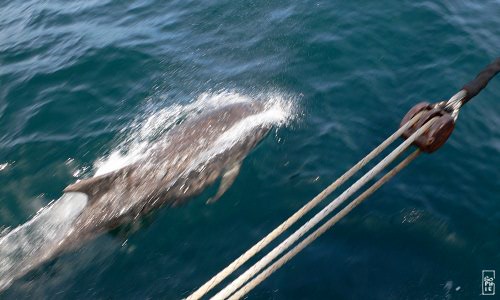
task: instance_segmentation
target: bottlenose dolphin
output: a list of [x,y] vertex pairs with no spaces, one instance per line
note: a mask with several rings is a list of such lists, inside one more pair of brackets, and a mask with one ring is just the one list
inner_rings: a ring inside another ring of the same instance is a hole
[[[22,235],[23,231],[30,231],[31,221],[13,230],[13,234],[0,238],[0,260],[8,261],[4,268],[0,267],[0,275],[10,276],[3,283],[4,288],[8,286],[12,280],[18,278],[64,251],[79,246],[85,241],[125,224],[132,223],[155,209],[164,206],[176,206],[199,194],[221,177],[218,192],[206,202],[213,202],[220,198],[236,179],[242,162],[247,155],[266,135],[272,127],[272,123],[258,122],[258,116],[265,111],[265,105],[259,102],[243,102],[231,104],[206,112],[187,120],[168,132],[164,140],[155,144],[142,159],[128,166],[106,174],[79,181],[66,187],[62,198],[54,203],[63,214],[72,218],[71,225],[62,226],[58,220],[51,220],[54,232],[62,228],[66,231],[61,238],[40,240],[44,244],[27,250],[14,245],[16,235]],[[68,209],[72,200],[78,209]],[[0,279],[0,290],[2,290],[2,279]]]

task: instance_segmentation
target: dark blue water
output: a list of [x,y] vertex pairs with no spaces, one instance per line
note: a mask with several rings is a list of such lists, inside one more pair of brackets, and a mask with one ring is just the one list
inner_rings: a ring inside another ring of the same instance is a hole
[[[62,189],[70,183],[94,175],[100,163],[138,132],[149,117],[200,101],[223,97],[278,98],[295,104],[294,121],[274,132],[248,157],[234,186],[215,205],[205,205],[205,199],[214,192],[213,188],[183,207],[162,210],[149,218],[135,232],[107,234],[34,270],[13,284],[0,298],[15,299],[136,299],[151,298],[178,299],[188,295],[312,198],[396,129],[406,110],[421,100],[437,101],[448,98],[497,55],[500,47],[500,3],[496,1],[467,2],[309,1],[286,3],[275,1],[71,1],[11,1],[0,3],[0,226],[13,228],[25,222],[49,202],[60,197]],[[496,79],[474,100],[462,109],[453,137],[435,154],[423,156],[251,293],[249,299],[469,299],[481,297],[481,270],[500,270],[500,78]]]

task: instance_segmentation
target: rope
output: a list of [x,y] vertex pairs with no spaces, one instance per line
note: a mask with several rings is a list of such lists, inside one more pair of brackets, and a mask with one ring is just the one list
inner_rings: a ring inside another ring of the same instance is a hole
[[186,300],[198,300],[211,290],[214,287],[226,278],[276,238],[284,232],[298,220],[328,196],[349,179],[370,161],[381,153],[386,148],[402,135],[406,130],[417,122],[421,114],[419,113],[396,131],[355,165],[300,209],[265,237],[248,250],[224,269],[190,295]]
[[263,271],[229,298],[231,300],[240,299],[246,295],[250,291],[267,278],[275,271],[286,263],[298,253],[324,233],[345,216],[369,196],[395,175],[417,157],[422,152],[418,149],[411,154],[364,192],[329,220],[293,248],[274,263]]
[[227,298],[270,263],[280,254],[288,248],[316,225],[355,192],[373,178],[404,151],[421,135],[436,121],[436,117],[427,122],[401,144],[381,161],[335,199],[286,239],[251,267],[212,298],[212,300],[221,300]]
[[[331,227],[417,157],[421,151],[431,152],[436,150],[424,147],[436,140],[432,135],[424,142],[418,141],[417,146],[423,150],[416,150],[355,199],[308,236],[291,249],[287,250],[325,218],[347,199],[385,168],[431,127],[439,117],[434,117],[426,122],[400,145],[358,180],[313,217],[241,275],[210,299],[220,300],[225,299],[240,299],[250,291]],[[416,115],[380,145],[308,203],[227,267],[207,282],[186,299],[190,300],[198,300],[281,234],[358,171],[419,120],[423,114],[422,112]],[[479,93],[496,74],[500,72],[500,57],[485,69],[473,80],[467,84],[449,100],[434,104],[431,108],[438,108],[451,114],[454,123],[457,119],[460,108],[468,101]],[[449,120],[443,119],[437,130],[445,130],[441,132],[433,133],[446,141],[450,132],[446,132],[451,124]],[[407,115],[422,110],[417,104]],[[288,251],[281,258],[274,260],[284,251]],[[443,144],[437,143],[435,147],[439,147]],[[430,111],[431,115],[436,112]]]

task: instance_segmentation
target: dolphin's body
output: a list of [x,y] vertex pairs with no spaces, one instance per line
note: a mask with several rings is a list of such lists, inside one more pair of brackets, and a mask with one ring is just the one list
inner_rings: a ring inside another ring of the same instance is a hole
[[[230,186],[238,175],[241,164],[246,155],[263,139],[270,129],[271,124],[262,124],[254,126],[252,117],[257,116],[264,111],[264,104],[258,103],[245,103],[229,104],[221,108],[210,111],[188,120],[171,130],[167,135],[166,142],[159,143],[150,150],[146,157],[128,166],[110,173],[77,182],[65,188],[66,195],[77,195],[79,204],[83,207],[72,223],[71,228],[62,240],[38,248],[28,254],[30,261],[20,264],[14,263],[5,272],[15,272],[11,279],[19,278],[30,270],[66,250],[80,245],[85,241],[124,224],[130,223],[153,210],[162,206],[174,206],[184,203],[190,198],[201,193],[206,187],[214,183],[218,178],[222,178],[217,193],[208,202],[216,201]],[[234,138],[234,133],[243,131],[245,135]],[[15,249],[5,255],[19,256]],[[0,259],[3,251],[8,251],[0,249]],[[0,279],[0,291],[2,286]]]
[[218,192],[209,202],[217,200],[230,186],[238,175],[242,161],[266,134],[270,130],[269,126],[257,126],[240,139],[231,141],[228,136],[229,145],[225,144],[224,134],[228,134],[231,129],[244,119],[262,112],[264,106],[259,103],[240,103],[229,105],[187,121],[171,131],[167,138],[167,142],[156,146],[148,157],[120,170],[78,182],[67,187],[63,192],[81,192],[89,195],[89,204],[77,220],[75,227],[80,238],[112,229],[124,223],[128,223],[153,210],[164,205],[175,206],[202,192],[206,187],[212,184],[222,175],[222,178]]

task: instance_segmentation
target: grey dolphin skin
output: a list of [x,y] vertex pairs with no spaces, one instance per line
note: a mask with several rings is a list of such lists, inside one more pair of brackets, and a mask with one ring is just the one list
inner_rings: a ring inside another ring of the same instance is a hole
[[237,177],[242,161],[247,155],[269,131],[270,126],[257,126],[252,132],[220,152],[214,151],[223,134],[245,118],[263,111],[263,106],[259,103],[240,103],[226,106],[188,121],[173,129],[166,139],[167,141],[156,146],[148,157],[134,164],[114,172],[78,182],[67,187],[63,192],[80,192],[89,195],[89,204],[76,221],[75,228],[78,232],[79,239],[104,231],[108,231],[122,224],[131,222],[154,209],[165,205],[176,206],[199,194],[206,188],[222,176],[218,193],[207,202],[214,202],[225,192]]
[[[65,201],[65,196],[77,197],[74,204],[82,207],[71,223],[71,228],[60,241],[37,248],[29,253],[30,262],[14,263],[5,271],[9,273],[11,281],[18,278],[64,251],[77,247],[84,242],[121,225],[132,223],[152,211],[163,206],[177,206],[197,195],[221,178],[218,190],[207,202],[214,202],[231,186],[238,174],[242,162],[249,152],[264,138],[271,128],[271,124],[261,124],[252,127],[251,117],[264,111],[264,106],[261,102],[228,104],[228,105],[206,112],[187,120],[170,131],[163,140],[152,147],[144,158],[128,166],[110,173],[76,182],[64,189],[65,195],[55,203]],[[245,134],[236,138],[231,136],[233,129],[244,130]],[[0,275],[6,275],[2,271],[0,266]],[[12,251],[9,255],[17,254]],[[0,292],[2,286],[0,278]]]

